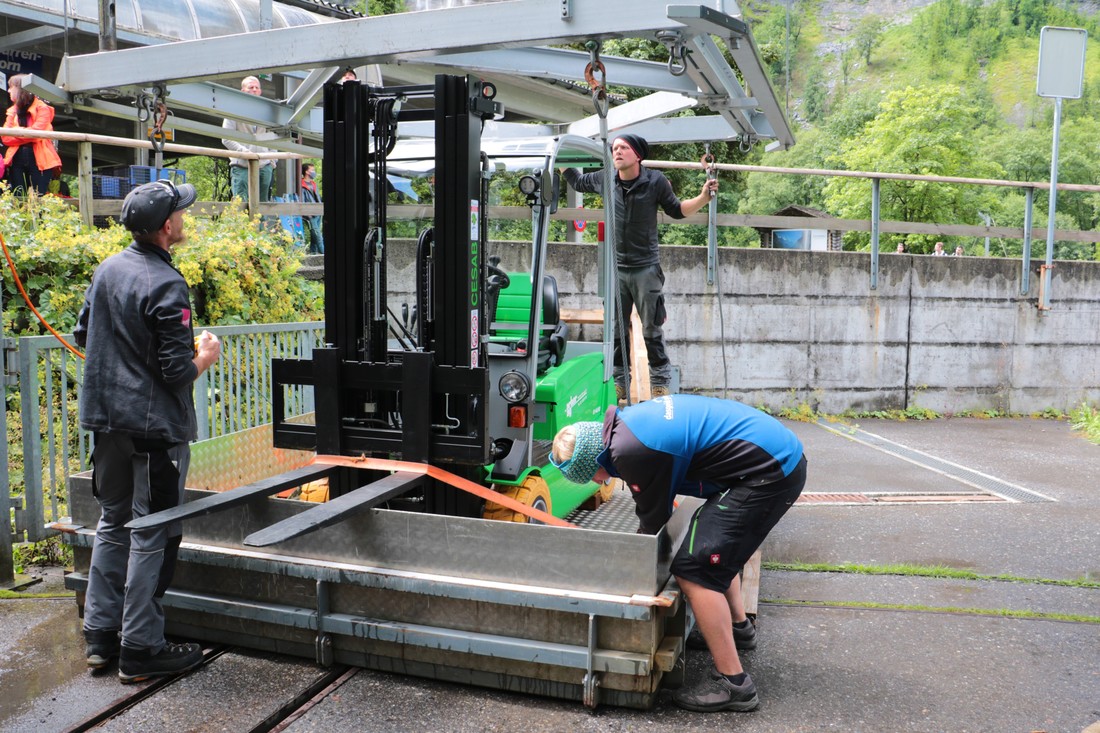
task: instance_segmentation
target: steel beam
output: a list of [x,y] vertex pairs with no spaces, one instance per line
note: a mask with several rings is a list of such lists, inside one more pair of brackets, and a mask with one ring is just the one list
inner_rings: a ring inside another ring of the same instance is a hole
[[580,39],[599,40],[618,37],[652,37],[654,30],[682,27],[683,23],[669,19],[662,4],[619,0],[577,3],[571,18],[562,20],[560,0],[514,0],[453,8],[415,14],[398,14],[173,43],[159,46],[64,58],[57,83],[72,92],[166,81],[189,81],[245,72],[267,72],[345,64],[360,65],[483,50],[569,43]]
[[[439,55],[430,59],[433,64],[444,67],[459,68],[478,73],[491,73],[496,72],[535,78],[583,80],[584,69],[591,59],[589,53],[565,49],[534,47]],[[601,55],[609,84],[663,91],[678,92],[689,96],[698,93],[697,87],[686,76],[671,76],[665,63]],[[397,66],[418,63],[413,62],[399,62]]]
[[[667,92],[658,92],[610,109],[607,114],[607,130],[617,130],[646,120],[660,117],[675,112],[694,107],[697,102],[683,95]],[[593,138],[600,134],[600,118],[594,114],[567,126],[567,133]]]
[[9,52],[40,43],[44,43],[64,35],[64,30],[48,27],[38,27],[0,37],[0,47]]
[[785,148],[794,144],[794,139],[752,36],[744,22],[702,5],[671,5],[667,8],[669,18],[683,24],[700,35],[710,34],[716,35],[724,40],[749,90],[758,100],[762,116],[771,126],[770,134],[761,134],[757,137],[772,137]]

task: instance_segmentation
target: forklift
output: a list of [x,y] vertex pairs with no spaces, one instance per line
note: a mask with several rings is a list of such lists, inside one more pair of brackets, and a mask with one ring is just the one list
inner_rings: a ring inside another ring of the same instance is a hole
[[[376,89],[353,82],[327,89],[325,99],[325,236],[326,347],[313,350],[312,359],[273,361],[274,446],[328,455],[360,456],[445,466],[448,471],[540,512],[562,519],[586,502],[593,508],[609,498],[614,486],[578,486],[565,480],[548,459],[552,439],[561,427],[582,420],[600,421],[616,397],[611,372],[613,321],[606,320],[602,342],[568,342],[567,325],[561,320],[557,281],[546,269],[550,214],[556,209],[559,187],[556,165],[600,162],[602,145],[576,136],[482,142],[482,126],[502,111],[492,84],[463,77],[439,76],[434,85]],[[405,301],[400,319],[387,299],[395,287],[388,281],[390,174],[432,176],[435,220],[417,236],[412,308]],[[509,272],[491,250],[488,208],[497,172],[517,188],[531,210],[531,244],[526,266]],[[385,492],[388,505],[440,514],[524,522],[542,520],[450,485],[418,480],[406,493]],[[316,411],[313,425],[284,412],[284,389],[301,386],[313,388]],[[364,478],[353,467],[329,478],[329,498],[337,498],[364,485]],[[398,124],[434,121],[435,139],[403,143],[397,140]],[[601,273],[608,271],[609,253],[602,251]]]

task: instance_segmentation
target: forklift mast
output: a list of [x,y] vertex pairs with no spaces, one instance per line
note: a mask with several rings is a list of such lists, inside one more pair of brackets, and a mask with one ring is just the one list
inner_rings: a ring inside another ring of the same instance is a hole
[[[494,86],[462,76],[438,75],[434,85],[376,88],[354,82],[327,85],[324,96],[325,347],[314,349],[312,360],[273,360],[274,446],[329,454],[397,458],[407,461],[456,464],[480,469],[491,461],[487,417],[488,373],[486,359],[487,322],[484,293],[485,193],[481,171],[481,122],[499,112]],[[387,303],[386,156],[395,143],[398,122],[434,120],[435,150],[434,226],[419,235],[416,278],[417,334],[410,348],[391,348],[390,308]],[[284,415],[283,387],[289,385],[312,385],[316,404],[315,425],[303,424]]]

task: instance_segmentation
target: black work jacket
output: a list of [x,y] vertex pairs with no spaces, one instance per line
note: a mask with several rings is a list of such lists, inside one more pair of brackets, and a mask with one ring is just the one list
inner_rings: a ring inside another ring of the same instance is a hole
[[[658,206],[669,216],[676,219],[684,218],[680,201],[673,191],[670,182],[662,173],[640,166],[640,175],[632,181],[623,181],[616,174],[615,179],[614,207],[616,224],[616,254],[619,267],[643,267],[659,264],[657,221]],[[604,170],[587,173],[574,169],[567,169],[563,172],[567,182],[578,192],[603,194]]]

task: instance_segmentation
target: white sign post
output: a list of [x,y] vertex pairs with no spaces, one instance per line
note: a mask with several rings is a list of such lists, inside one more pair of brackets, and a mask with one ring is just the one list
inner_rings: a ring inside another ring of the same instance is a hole
[[1055,98],[1055,105],[1048,213],[1047,248],[1046,261],[1042,269],[1038,308],[1042,310],[1049,310],[1057,196],[1059,138],[1062,103],[1063,98],[1079,99],[1082,95],[1087,32],[1081,29],[1046,26],[1041,29],[1037,83],[1037,96]]

